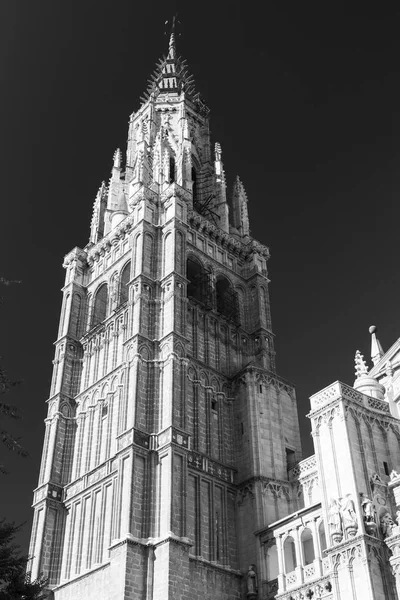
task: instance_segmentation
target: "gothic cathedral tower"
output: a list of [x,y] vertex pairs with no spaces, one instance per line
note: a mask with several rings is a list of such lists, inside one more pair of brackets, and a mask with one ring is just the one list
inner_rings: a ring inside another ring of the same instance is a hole
[[177,55],[172,32],[167,55],[158,63],[139,111],[130,117],[126,157],[117,149],[108,186],[103,183],[95,200],[89,243],[84,249],[74,248],[65,258],[66,275],[39,482],[34,494],[34,520],[30,552],[32,575],[44,572],[56,600],[164,600],[243,599],[256,598],[265,578],[263,557],[255,531],[298,509],[298,492],[289,481],[288,469],[302,457],[294,388],[276,374],[267,277],[268,249],[250,236],[246,191],[237,177],[229,206],[220,145],[210,143],[209,111],[197,93],[185,62]]

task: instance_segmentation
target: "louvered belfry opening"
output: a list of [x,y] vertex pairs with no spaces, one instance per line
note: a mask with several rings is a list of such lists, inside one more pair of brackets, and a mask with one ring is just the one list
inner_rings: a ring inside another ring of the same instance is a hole
[[108,295],[108,288],[107,284],[102,284],[98,289],[96,293],[93,308],[91,323],[91,328],[98,324],[102,322],[106,317],[107,313]]
[[202,304],[208,308],[212,308],[212,294],[211,273],[205,269],[203,267],[199,262],[189,257],[187,261],[187,277],[189,281],[187,288],[187,294],[188,298],[192,299]]
[[218,277],[216,284],[216,306],[218,312],[234,322],[238,324],[239,322],[239,311],[237,294],[236,293],[228,279],[224,277]]

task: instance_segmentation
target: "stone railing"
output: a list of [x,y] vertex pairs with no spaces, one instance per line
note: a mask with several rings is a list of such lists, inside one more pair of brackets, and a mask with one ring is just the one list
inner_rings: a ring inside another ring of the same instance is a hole
[[292,572],[286,574],[286,587],[288,588],[294,586],[298,583],[297,575],[296,571],[292,571]]
[[294,465],[290,470],[290,479],[299,478],[303,478],[317,470],[316,457],[315,455],[312,455]]
[[305,566],[303,571],[304,573],[304,579],[307,580],[312,579],[315,575],[316,573],[314,564],[310,564]]
[[338,381],[336,382],[310,397],[311,407],[312,410],[316,410],[339,398],[352,401],[371,410],[376,410],[390,415],[390,409],[388,403],[366,395],[359,392],[353,388]]

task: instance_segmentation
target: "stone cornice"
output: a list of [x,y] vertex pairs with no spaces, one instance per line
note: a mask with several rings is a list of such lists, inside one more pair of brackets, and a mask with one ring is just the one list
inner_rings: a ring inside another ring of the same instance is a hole
[[140,202],[140,201],[147,200],[157,203],[159,196],[158,192],[144,185],[144,184],[139,183],[134,185],[138,187],[132,194],[129,198],[129,205],[131,208]]
[[313,455],[302,460],[295,464],[291,470],[290,468],[291,477],[295,478],[298,477],[305,477],[310,474],[314,474],[317,470],[316,454]]
[[114,229],[110,232],[96,244],[92,246],[87,246],[87,261],[90,266],[111,250],[112,246],[120,240],[125,238],[125,237],[133,228],[136,216],[135,213],[131,213]]
[[57,591],[67,587],[68,586],[84,579],[90,577],[95,573],[110,567],[110,560],[109,560],[101,565],[97,565],[86,572],[77,576],[73,577],[66,582],[59,585],[54,586],[50,586],[52,590]]
[[256,475],[245,480],[236,485],[239,490],[244,488],[254,483],[260,482],[265,484],[272,483],[290,488],[293,482],[286,480],[282,480],[269,477],[261,475]]
[[244,575],[241,571],[235,570],[228,566],[225,566],[215,562],[209,561],[199,556],[195,556],[189,555],[189,561],[196,563],[204,567],[209,569],[216,570],[225,574],[233,575],[237,577],[243,578]]
[[311,405],[311,411],[307,416],[313,420],[329,411],[331,411],[344,402],[346,408],[350,407],[376,419],[385,421],[387,423],[398,424],[399,420],[392,416],[390,412],[390,408],[388,403],[366,395],[361,393],[347,385],[338,381],[320,392],[310,397]]
[[246,374],[255,374],[257,381],[262,380],[279,388],[286,389],[290,392],[294,392],[294,385],[288,381],[279,376],[275,373],[267,370],[263,368],[252,365],[247,365],[240,371],[231,378],[231,382],[239,382],[240,379],[244,383],[248,383],[242,378],[245,378]]
[[195,211],[191,211],[188,216],[189,224],[195,229],[206,235],[212,240],[218,243],[234,254],[243,258],[247,258],[253,254],[259,254],[263,256],[267,259],[270,257],[269,248],[251,238],[246,243],[227,233],[206,219]]
[[74,247],[70,252],[65,255],[63,263],[63,267],[66,268],[75,261],[80,261],[84,263],[86,262],[87,258],[87,252],[79,247]]
[[163,203],[170,198],[176,196],[182,199],[189,204],[191,203],[192,199],[192,194],[190,193],[181,186],[174,182],[169,185],[161,194],[161,202]]

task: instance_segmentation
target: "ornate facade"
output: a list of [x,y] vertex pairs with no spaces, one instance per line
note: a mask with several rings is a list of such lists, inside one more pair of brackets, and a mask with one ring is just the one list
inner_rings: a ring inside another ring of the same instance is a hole
[[400,566],[400,531],[393,522],[398,479],[389,480],[389,472],[398,465],[400,431],[397,415],[396,361],[384,354],[375,338],[376,363],[370,373],[359,355],[355,389],[337,382],[311,398],[311,414],[316,455],[300,462],[301,448],[294,388],[276,373],[267,274],[268,249],[250,236],[247,193],[238,177],[228,204],[221,146],[211,146],[208,109],[197,92],[185,61],[178,56],[172,32],[167,55],[158,62],[138,112],[131,114],[126,154],[116,150],[109,184],[103,182],[95,199],[89,241],[84,249],[74,248],[65,258],[66,275],[38,488],[34,492],[34,519],[30,551],[32,575],[46,574],[54,599],[170,600],[304,598],[397,599],[393,574]]

